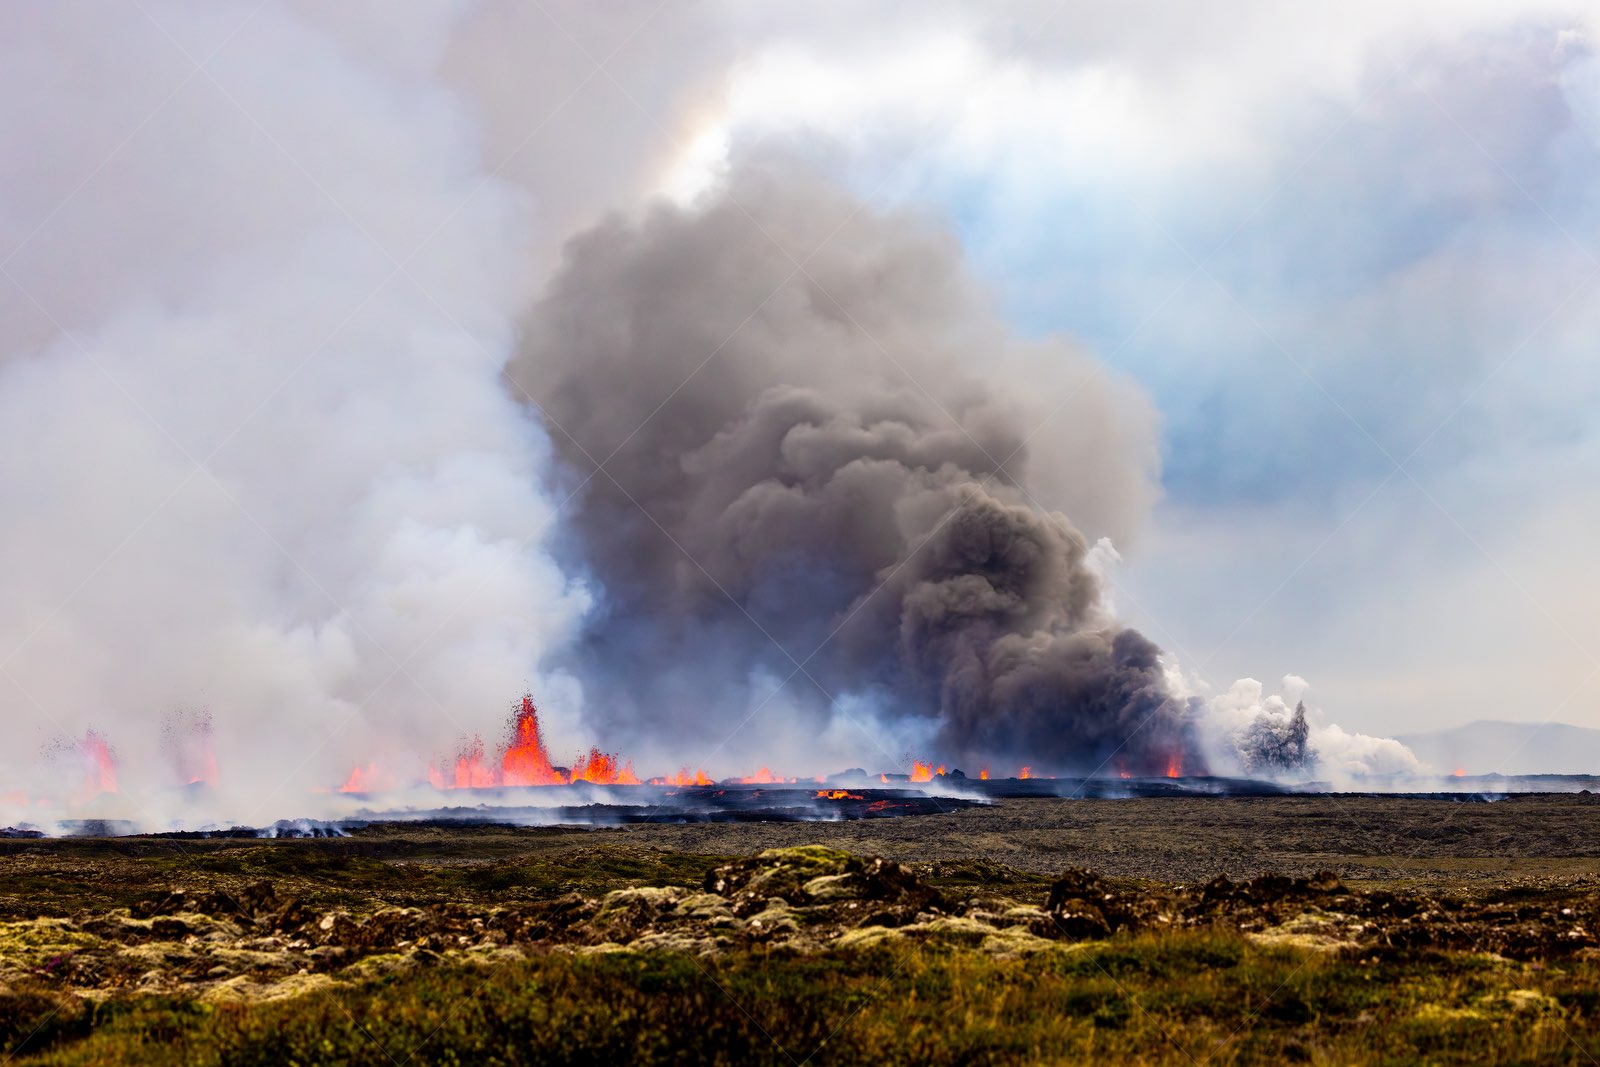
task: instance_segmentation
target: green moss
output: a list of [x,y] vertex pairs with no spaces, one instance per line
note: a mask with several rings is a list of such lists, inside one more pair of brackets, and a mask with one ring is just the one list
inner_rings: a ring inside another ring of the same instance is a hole
[[53,917],[30,921],[0,923],[0,959],[7,967],[48,972],[56,964],[77,951],[99,944],[99,939],[75,928],[65,921]]
[[[49,961],[92,946],[95,938],[57,921],[0,924],[0,1033],[21,1064],[550,1064],[599,1062],[749,1064],[1132,1062],[1155,1064],[1496,1062],[1583,1064],[1600,1055],[1600,961],[1578,957],[1536,966],[1471,952],[1327,948],[1256,939],[1222,928],[1164,930],[1068,944],[949,916],[846,933],[831,950],[798,953],[745,947],[703,957],[672,949],[667,935],[651,951],[553,948],[547,943],[421,953],[386,952],[341,971],[303,974],[271,965],[275,954],[164,939],[119,944],[115,916],[85,926],[102,931],[128,974],[97,986],[98,1004],[64,994],[67,982],[45,968]],[[120,901],[177,886],[214,890],[265,879],[309,902],[366,914],[394,904],[538,901],[576,891],[608,903],[605,913],[678,911],[734,920],[725,899],[698,891],[708,871],[728,859],[585,838],[589,847],[461,864],[459,856],[369,856],[370,841],[234,842],[136,854],[108,851],[12,857],[11,900],[31,885],[48,903],[104,912]],[[933,877],[996,901],[1027,897],[1040,880],[988,862],[943,867]],[[835,849],[803,845],[766,854],[794,878],[828,878],[853,861]],[[152,994],[138,984],[144,968],[170,956],[194,956],[195,990],[182,997]],[[220,982],[199,980],[219,961],[235,972]]]
[[380,970],[350,983],[278,989],[285,999],[204,1005],[147,997],[114,1003],[98,1013],[88,1037],[65,1035],[23,1063],[377,1064],[414,1057],[418,1063],[553,1064],[619,1060],[656,1063],[920,1062],[946,1064],[1054,1061],[1272,1063],[1312,1060],[1343,1063],[1474,1062],[1579,1063],[1600,1049],[1600,1031],[1587,1009],[1600,989],[1600,967],[1583,961],[1561,971],[1454,965],[1449,957],[1413,964],[1374,965],[1293,949],[1265,949],[1233,934],[1191,931],[1113,940],[1025,958],[1000,959],[956,945],[892,939],[858,951],[782,958],[751,950],[712,960],[659,952],[559,954],[497,963]]

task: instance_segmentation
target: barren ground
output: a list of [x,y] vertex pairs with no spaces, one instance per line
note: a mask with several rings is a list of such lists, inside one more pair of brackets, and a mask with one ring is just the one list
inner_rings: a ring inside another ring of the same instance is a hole
[[[1443,887],[1524,877],[1600,875],[1600,795],[1522,795],[1491,803],[1356,796],[1305,796],[1104,800],[1025,799],[926,818],[869,820],[841,823],[640,826],[589,834],[583,844],[617,840],[689,852],[744,855],[765,848],[814,843],[908,862],[981,858],[1039,874],[1054,874],[1067,867],[1087,867],[1107,876],[1177,882],[1275,873],[1302,874],[1329,867],[1352,882],[1427,883]],[[524,846],[531,850],[577,847],[575,841],[532,835]],[[398,831],[407,840],[415,831]]]
[[[1519,796],[1491,804],[1358,796],[1014,801],[931,816],[832,823],[645,825],[607,829],[375,824],[342,839],[164,838],[0,839],[0,1050],[43,1063],[210,1063],[563,1062],[838,1062],[1242,1062],[1474,1062],[1517,1054],[1526,1062],[1583,1063],[1600,1048],[1600,797]],[[682,1020],[693,1017],[710,1029],[689,1043]]]

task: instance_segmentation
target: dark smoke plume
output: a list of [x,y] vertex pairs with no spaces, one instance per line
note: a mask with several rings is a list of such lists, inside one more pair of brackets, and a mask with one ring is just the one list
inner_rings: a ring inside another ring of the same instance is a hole
[[1089,557],[1090,541],[1058,508],[1072,509],[1095,535],[1128,531],[1150,496],[1148,413],[1069,344],[1025,342],[1009,334],[962,271],[954,240],[913,217],[879,215],[824,185],[766,170],[739,175],[723,197],[691,209],[661,206],[639,221],[614,219],[576,238],[532,322],[514,377],[544,411],[573,497],[567,553],[592,576],[599,604],[572,659],[590,713],[610,730],[716,744],[786,678],[790,702],[822,724],[840,697],[890,720],[924,720],[941,759],[1016,760],[1057,771],[1199,769],[1184,704],[1169,697],[1157,647],[1111,617]]

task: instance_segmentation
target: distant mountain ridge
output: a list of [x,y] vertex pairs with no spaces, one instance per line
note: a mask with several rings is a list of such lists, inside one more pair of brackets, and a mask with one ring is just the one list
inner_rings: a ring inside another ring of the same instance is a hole
[[1397,736],[1396,740],[1408,746],[1421,760],[1432,765],[1436,771],[1447,774],[1459,769],[1468,774],[1593,774],[1600,773],[1600,729],[1555,722],[1528,723],[1482,720],[1451,729]]

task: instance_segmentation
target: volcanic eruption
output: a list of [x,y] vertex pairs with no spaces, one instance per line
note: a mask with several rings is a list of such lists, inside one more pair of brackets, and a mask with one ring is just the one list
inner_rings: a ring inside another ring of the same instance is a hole
[[[9,583],[0,607],[0,701],[19,728],[0,765],[0,825],[106,813],[162,826],[268,822],[425,784],[487,790],[562,784],[575,795],[649,776],[670,789],[742,776],[755,788],[855,765],[881,782],[993,766],[996,777],[1237,770],[1169,661],[1111,610],[1103,567],[1139,530],[1159,489],[1155,414],[1144,394],[1066,339],[1021,336],[966,272],[959,239],[934,218],[870,205],[821,172],[730,140],[728,172],[691,203],[660,200],[596,223],[596,211],[675,186],[641,172],[661,159],[656,115],[623,136],[605,102],[579,93],[538,137],[526,110],[570,49],[543,24],[525,40],[445,6],[420,22],[273,4],[106,12],[99,35],[83,35],[73,11],[38,5],[14,35],[4,118],[16,142],[50,149],[17,153],[0,222],[11,301],[0,321],[0,485],[11,508],[0,535]],[[1261,693],[1231,702],[1225,743],[1252,745],[1264,773],[1299,772],[1314,754],[1333,763],[1338,739],[1281,713],[1250,735]],[[698,28],[674,62],[686,85],[710,73]],[[498,737],[502,701],[525,685],[544,703],[545,719],[518,710]],[[687,109],[647,63],[636,90]],[[201,80],[172,52],[224,48]],[[841,159],[811,143],[798,154],[825,167]],[[597,34],[619,21],[608,5],[592,5]],[[1376,765],[1367,742],[1340,767]],[[488,43],[506,66],[477,62]]]

